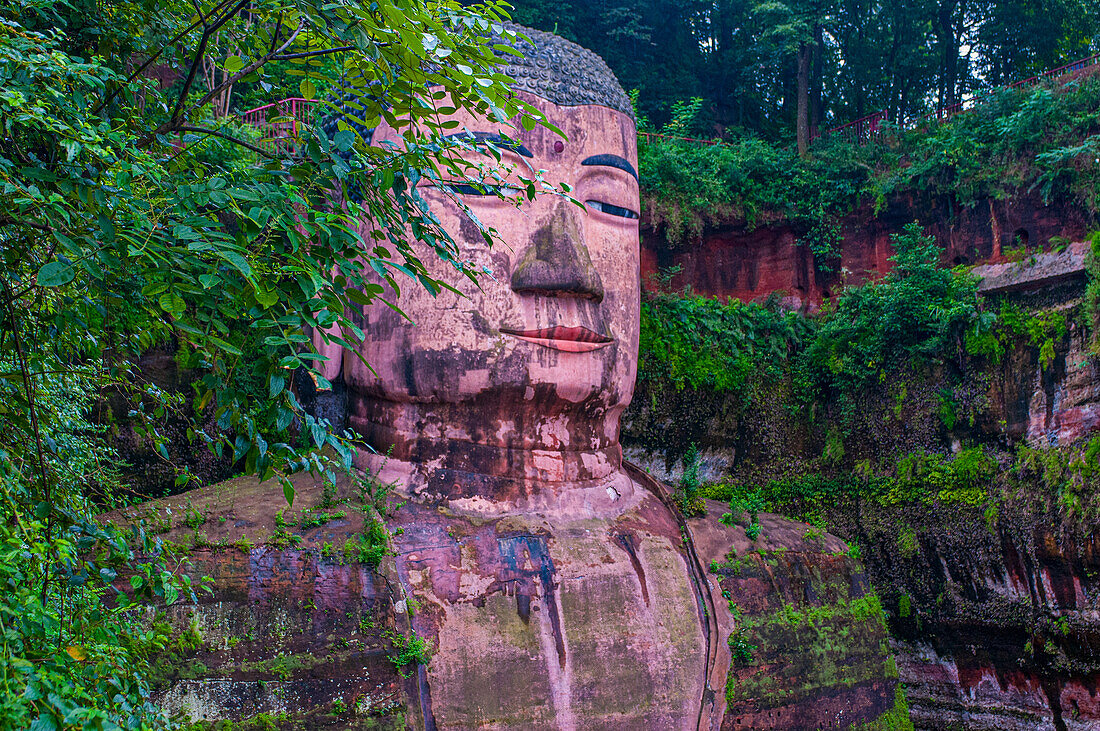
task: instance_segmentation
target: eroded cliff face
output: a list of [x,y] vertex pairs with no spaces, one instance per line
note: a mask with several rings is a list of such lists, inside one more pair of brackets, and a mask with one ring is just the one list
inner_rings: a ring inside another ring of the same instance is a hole
[[[520,517],[470,522],[443,506],[405,504],[390,515],[394,553],[375,565],[363,553],[363,534],[372,527],[358,496],[342,485],[334,493],[307,479],[298,480],[296,504],[313,508],[288,510],[279,485],[239,479],[141,506],[115,519],[138,520],[176,545],[193,563],[192,574],[212,577],[212,594],[150,611],[152,624],[167,634],[167,649],[155,662],[161,701],[204,729],[268,724],[277,728],[643,728],[770,729],[846,728],[895,715],[896,669],[887,646],[883,615],[860,567],[841,540],[790,520],[762,515],[763,533],[753,541],[742,526],[720,523],[717,511],[684,524],[671,521],[667,497],[651,493],[614,525],[531,526]],[[436,657],[419,664],[417,637],[430,640]],[[641,610],[628,615],[616,609],[636,594]],[[751,667],[733,648],[755,645]],[[681,644],[689,652],[678,660],[661,654]],[[699,583],[682,585],[679,577],[695,575]],[[681,719],[680,706],[698,709]]]
[[944,250],[942,261],[947,266],[1001,261],[1004,253],[1020,246],[1032,252],[1051,248],[1050,241],[1078,241],[1087,233],[1090,221],[1076,208],[1044,204],[1037,192],[1022,198],[1002,201],[985,201],[970,208],[959,208],[950,201],[896,199],[889,202],[884,210],[876,212],[869,205],[843,218],[840,223],[842,241],[838,259],[826,262],[828,271],[816,266],[810,249],[797,243],[804,232],[781,221],[750,230],[739,220],[706,231],[700,239],[677,246],[668,245],[661,230],[648,225],[642,229],[641,263],[643,284],[652,285],[651,276],[661,269],[677,266],[683,271],[670,281],[674,290],[689,284],[697,294],[750,301],[779,293],[791,307],[815,307],[841,287],[885,274],[892,266],[891,236],[907,224],[917,220]]
[[[893,374],[878,392],[863,395],[841,461],[828,464],[821,456],[829,445],[828,417],[813,423],[794,407],[790,383],[767,383],[749,408],[742,400],[660,383],[640,383],[637,398],[623,421],[625,454],[673,483],[682,477],[685,445],[698,445],[700,480],[758,485],[771,478],[821,471],[829,475],[850,475],[858,462],[921,453],[951,454],[965,443],[979,446],[996,461],[987,501],[951,499],[838,499],[823,510],[828,530],[859,546],[867,567],[867,581],[877,591],[888,614],[892,644],[914,724],[921,729],[1090,729],[1100,727],[1100,547],[1092,498],[1100,481],[1089,441],[1100,432],[1100,371],[1089,349],[1090,333],[1073,315],[1085,291],[1085,250],[1077,244],[1062,251],[980,269],[984,290],[994,303],[1007,299],[1023,311],[1069,313],[1069,328],[1045,366],[1036,346],[1021,341],[996,364],[968,372],[910,371]],[[937,397],[951,387],[961,416],[950,429],[937,412]]]

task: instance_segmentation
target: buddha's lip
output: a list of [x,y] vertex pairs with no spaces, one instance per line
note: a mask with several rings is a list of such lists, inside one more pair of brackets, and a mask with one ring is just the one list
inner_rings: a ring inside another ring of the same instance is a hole
[[569,327],[561,326],[528,330],[521,330],[509,328],[501,328],[501,332],[515,337],[521,340],[557,350],[576,353],[589,352],[606,346],[611,343],[612,339],[580,326]]

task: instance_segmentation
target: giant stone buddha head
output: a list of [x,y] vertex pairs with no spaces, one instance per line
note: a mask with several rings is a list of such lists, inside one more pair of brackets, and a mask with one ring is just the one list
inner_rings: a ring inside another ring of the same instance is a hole
[[[490,248],[466,213],[437,188],[421,190],[469,260],[491,272],[476,285],[459,283],[449,265],[425,254],[432,273],[460,287],[465,297],[447,291],[433,297],[420,287],[404,287],[398,302],[408,320],[382,304],[365,308],[366,358],[374,372],[349,354],[342,361],[342,376],[348,388],[348,424],[374,447],[398,460],[424,465],[428,490],[442,496],[512,496],[603,478],[620,468],[619,417],[631,399],[637,364],[639,303],[638,215],[639,207],[636,134],[630,102],[604,62],[591,52],[551,34],[519,28],[532,41],[515,44],[524,55],[502,70],[516,80],[516,94],[543,112],[565,137],[541,126],[528,132],[457,112],[458,132],[479,139],[504,133],[521,144],[502,148],[504,159],[512,168],[542,170],[546,182],[569,184],[575,202],[548,193],[520,207],[462,185],[457,192],[480,221],[498,231],[502,241]],[[392,126],[377,128],[371,143],[382,145],[399,140]]]

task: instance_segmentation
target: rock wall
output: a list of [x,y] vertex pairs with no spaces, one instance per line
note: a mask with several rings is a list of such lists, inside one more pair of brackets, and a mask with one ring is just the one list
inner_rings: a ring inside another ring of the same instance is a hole
[[[913,723],[920,729],[1088,729],[1100,727],[1100,539],[1095,527],[1096,507],[1082,506],[1100,483],[1100,472],[1085,469],[1073,478],[1059,469],[1074,458],[1067,445],[1082,445],[1100,432],[1100,367],[1089,349],[1089,332],[1074,317],[1048,368],[1040,366],[1038,348],[1021,342],[989,370],[971,373],[957,394],[961,403],[977,404],[974,420],[948,430],[936,414],[937,393],[949,383],[944,372],[894,373],[880,393],[863,394],[842,463],[829,465],[821,457],[828,443],[828,415],[812,424],[793,404],[789,383],[763,383],[753,402],[661,383],[639,383],[635,401],[624,417],[623,443],[626,455],[672,483],[682,478],[686,445],[698,445],[702,482],[734,481],[752,484],[783,475],[850,471],[859,460],[918,452],[950,453],[961,441],[980,445],[1000,462],[990,504],[838,501],[825,509],[827,529],[861,547],[870,582],[883,600]],[[978,268],[983,290],[991,299],[1008,298],[1024,310],[1073,312],[1080,305],[1085,283],[1085,247],[1073,244],[1064,250]],[[1019,471],[1016,448],[1031,448],[1032,469]],[[908,386],[903,409],[891,396],[891,386],[903,382]],[[763,568],[755,561],[736,565],[748,577]]]
[[944,249],[944,265],[971,264],[1000,261],[1004,252],[1020,245],[1033,252],[1049,248],[1051,240],[1081,240],[1091,224],[1077,209],[1045,204],[1036,193],[1020,199],[982,202],[971,208],[959,208],[950,201],[894,200],[880,213],[866,206],[841,219],[842,242],[839,260],[827,262],[830,272],[815,266],[811,251],[797,242],[802,231],[781,222],[750,229],[738,221],[706,231],[701,239],[676,246],[668,244],[661,230],[648,225],[642,229],[641,262],[643,283],[653,287],[651,277],[661,269],[680,265],[683,271],[670,282],[674,290],[690,284],[694,291],[703,295],[752,301],[780,292],[789,305],[815,307],[844,284],[883,275],[890,269],[892,252],[890,237],[911,221],[919,221]]
[[[456,648],[447,649],[444,664],[395,665],[416,624],[431,632],[440,612],[461,611],[458,607],[415,604],[404,594],[403,584],[417,576],[464,586],[460,571],[424,571],[432,551],[403,555],[400,538],[448,521],[448,510],[419,508],[413,521],[400,509],[391,520],[399,561],[387,556],[377,565],[362,563],[358,546],[365,524],[353,491],[341,485],[334,494],[308,479],[297,480],[296,506],[311,505],[314,510],[286,510],[280,485],[241,478],[143,505],[110,518],[145,524],[193,561],[192,574],[212,577],[212,594],[151,611],[153,625],[167,636],[167,649],[154,661],[160,701],[202,729],[252,728],[413,729],[450,728],[439,709],[499,708],[528,720],[517,724],[485,721],[484,728],[566,728],[545,720],[548,699],[527,683],[530,674],[517,666],[456,667]],[[690,600],[684,611],[716,619],[721,633],[707,639],[707,661],[730,680],[709,702],[727,710],[710,729],[763,729],[848,728],[906,715],[896,698],[897,670],[888,648],[883,616],[862,569],[841,540],[778,516],[761,516],[762,534],[750,540],[743,525],[723,525],[717,503],[707,516],[684,524],[682,542],[712,559],[700,605]],[[539,643],[537,613],[546,606],[555,577],[535,575],[525,595],[516,581],[527,568],[520,566],[516,575],[489,591],[489,601],[500,605],[499,641]],[[447,533],[442,538],[470,542],[460,551],[464,565],[488,545],[511,546],[537,536],[515,537],[510,525],[485,524],[475,534]],[[564,656],[583,651],[584,642],[601,644],[601,622],[563,631]],[[653,566],[639,548],[638,577],[651,593],[664,591]],[[741,637],[760,658],[751,671],[731,651]],[[572,598],[577,610],[599,616],[604,601],[595,595]],[[572,728],[623,727],[579,712]],[[630,689],[601,688],[594,677],[593,698],[621,692]],[[493,647],[493,634],[480,640]]]

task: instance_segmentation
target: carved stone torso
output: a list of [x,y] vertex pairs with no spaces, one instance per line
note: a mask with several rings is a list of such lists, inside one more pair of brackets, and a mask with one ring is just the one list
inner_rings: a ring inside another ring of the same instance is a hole
[[410,599],[412,627],[435,643],[438,650],[421,677],[419,702],[425,729],[696,729],[699,722],[707,652],[701,605],[677,522],[666,506],[622,470],[606,479],[576,487],[539,505],[510,510],[476,499],[432,505],[407,484],[398,487],[408,499],[393,518],[402,533],[395,538],[397,576]]

